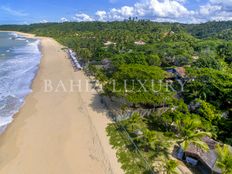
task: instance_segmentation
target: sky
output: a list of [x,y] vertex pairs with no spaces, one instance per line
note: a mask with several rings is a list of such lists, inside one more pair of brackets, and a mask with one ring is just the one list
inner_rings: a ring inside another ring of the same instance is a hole
[[196,23],[200,23],[210,21],[217,21],[232,20],[232,0],[0,0],[0,24],[22,24],[41,23],[52,22],[81,21],[120,21],[132,17],[136,17],[139,19],[146,19],[154,21],[167,22]]

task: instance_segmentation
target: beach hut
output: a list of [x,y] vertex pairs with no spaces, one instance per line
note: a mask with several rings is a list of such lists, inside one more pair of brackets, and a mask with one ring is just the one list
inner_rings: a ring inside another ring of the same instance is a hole
[[176,157],[181,160],[183,160],[187,163],[191,165],[196,167],[201,173],[206,174],[221,174],[221,170],[216,166],[217,156],[216,149],[216,145],[219,143],[214,140],[208,137],[203,137],[202,140],[204,142],[208,145],[209,149],[209,151],[205,151],[201,149],[195,145],[194,144],[190,144],[188,148],[184,151],[180,148],[177,153]]

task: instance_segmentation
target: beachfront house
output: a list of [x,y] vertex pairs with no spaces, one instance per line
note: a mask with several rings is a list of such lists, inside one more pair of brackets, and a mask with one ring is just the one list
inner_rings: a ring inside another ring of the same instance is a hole
[[198,147],[193,144],[189,144],[191,145],[186,149],[188,150],[183,151],[183,149],[179,148],[176,154],[176,158],[177,158],[186,162],[186,163],[191,165],[195,167],[203,174],[221,174],[221,170],[216,166],[217,156],[216,149],[216,145],[219,143],[208,137],[205,137],[201,140],[204,141],[209,147],[209,151],[204,151]]

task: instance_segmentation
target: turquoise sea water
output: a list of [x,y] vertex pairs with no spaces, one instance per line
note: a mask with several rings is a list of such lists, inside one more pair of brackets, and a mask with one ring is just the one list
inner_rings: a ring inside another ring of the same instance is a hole
[[12,122],[14,114],[17,113],[24,103],[24,99],[31,91],[31,85],[39,66],[41,55],[39,48],[39,40],[29,39],[11,32],[0,32],[0,133],[4,130],[8,124]]

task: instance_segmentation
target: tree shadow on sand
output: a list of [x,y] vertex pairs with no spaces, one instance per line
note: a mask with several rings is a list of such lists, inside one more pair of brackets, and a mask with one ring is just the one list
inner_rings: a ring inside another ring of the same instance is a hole
[[93,99],[92,97],[91,104],[89,105],[95,112],[100,113],[105,115],[103,116],[108,116],[106,117],[113,121],[114,119],[114,114],[112,114],[112,108],[111,110],[108,104],[109,104],[107,97],[99,94],[94,94]]

